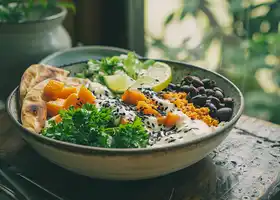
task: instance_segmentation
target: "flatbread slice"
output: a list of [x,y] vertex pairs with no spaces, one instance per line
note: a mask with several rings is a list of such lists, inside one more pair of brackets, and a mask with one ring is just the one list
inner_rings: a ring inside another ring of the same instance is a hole
[[[44,88],[51,79],[47,79],[43,81],[34,86],[26,95],[23,101],[22,105],[21,116],[22,126],[34,133],[40,133],[43,128],[44,128],[47,118],[47,112],[46,101],[43,94],[43,90]],[[72,77],[64,77],[62,78],[60,77],[55,79],[64,82],[65,86],[72,87],[78,87],[82,85],[84,85],[88,88],[90,86],[92,82],[88,79],[83,79]]]
[[66,77],[68,76],[70,72],[63,69],[47,65],[39,64],[36,64],[32,65],[28,68],[27,69],[22,76],[20,86],[20,102],[22,103],[23,100],[26,95],[34,86],[43,81],[49,78],[55,78]]

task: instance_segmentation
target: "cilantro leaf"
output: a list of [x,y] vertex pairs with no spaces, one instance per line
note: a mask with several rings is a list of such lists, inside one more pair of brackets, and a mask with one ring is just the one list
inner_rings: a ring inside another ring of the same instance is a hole
[[89,60],[86,67],[83,71],[82,73],[77,73],[76,75],[77,77],[86,78],[90,78],[91,80],[98,81],[102,83],[102,77],[105,75],[113,75],[116,71],[120,70],[126,72],[128,76],[136,80],[138,78],[138,74],[139,70],[146,69],[150,66],[156,61],[152,60],[148,60],[144,62],[141,62],[134,52],[128,52],[128,54],[127,55],[123,55],[110,57],[105,57],[100,60]]

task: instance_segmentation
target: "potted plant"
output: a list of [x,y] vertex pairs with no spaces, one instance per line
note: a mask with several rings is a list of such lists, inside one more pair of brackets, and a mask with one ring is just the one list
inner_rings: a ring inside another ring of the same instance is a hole
[[74,5],[70,2],[63,2],[55,0],[0,0],[0,89],[2,97],[18,84],[21,75],[28,66],[37,62],[51,53],[72,47],[71,40],[69,35],[62,25],[62,23],[67,13],[67,7],[74,9]]

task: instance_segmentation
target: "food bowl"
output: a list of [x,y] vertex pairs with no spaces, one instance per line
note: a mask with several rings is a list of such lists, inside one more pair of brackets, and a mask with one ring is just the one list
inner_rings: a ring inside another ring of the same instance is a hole
[[[41,155],[53,163],[78,174],[90,177],[115,180],[135,180],[151,178],[165,175],[187,167],[199,161],[208,155],[212,151],[225,139],[240,117],[242,113],[244,105],[243,96],[238,88],[230,81],[224,77],[214,72],[195,66],[180,62],[164,60],[155,60],[168,64],[172,69],[174,83],[178,82],[183,76],[190,74],[194,74],[200,77],[206,77],[215,80],[220,87],[225,91],[225,95],[234,98],[235,104],[233,111],[233,115],[230,121],[212,133],[204,135],[188,140],[176,144],[172,143],[162,146],[143,148],[124,149],[106,148],[92,147],[68,143],[51,139],[35,133],[30,132],[21,125],[20,116],[20,110],[18,106],[19,99],[18,95],[19,89],[17,88],[11,93],[7,101],[7,110],[12,120],[18,128],[23,138]],[[78,72],[86,65],[86,61],[61,67],[72,71],[73,72]]]

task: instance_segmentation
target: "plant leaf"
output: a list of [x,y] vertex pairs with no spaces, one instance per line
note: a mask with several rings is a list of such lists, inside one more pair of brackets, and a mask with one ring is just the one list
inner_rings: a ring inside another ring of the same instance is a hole
[[76,8],[74,4],[69,2],[59,2],[58,5],[66,8],[72,10],[75,14],[76,12]]
[[185,6],[182,10],[182,12],[180,14],[179,20],[182,21],[189,12],[189,11],[185,9]]
[[174,18],[175,14],[175,12],[173,12],[169,14],[166,18],[164,22],[164,26],[168,25]]

